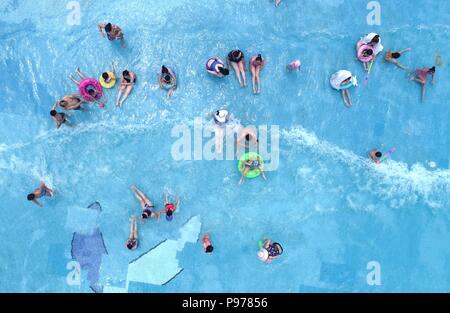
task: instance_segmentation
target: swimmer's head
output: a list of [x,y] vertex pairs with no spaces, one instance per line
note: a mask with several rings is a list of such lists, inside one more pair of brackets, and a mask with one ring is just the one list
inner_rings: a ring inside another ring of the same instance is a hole
[[258,54],[256,58],[256,61],[261,62],[262,62],[262,55],[260,54]]
[[55,110],[51,110],[50,113],[50,115],[54,117],[55,116],[57,115],[57,111]]
[[67,105],[67,101],[65,100],[61,100],[60,102],[59,100],[59,105],[62,106],[66,106]]
[[364,52],[365,54],[370,56],[373,55],[373,50],[371,49],[366,49],[368,50],[364,50]]
[[214,248],[213,247],[212,245],[208,245],[210,246],[206,247],[206,253],[212,253]]
[[162,69],[161,72],[165,74],[168,73],[169,73],[168,68],[164,65],[162,65]]
[[112,28],[112,24],[110,23],[109,23],[105,25],[105,31],[107,32],[111,32]]
[[400,58],[401,54],[397,52],[393,52],[392,54],[392,58],[395,58],[396,59]]
[[173,218],[173,211],[170,209],[168,209],[166,213],[166,219],[167,221],[171,221]]
[[31,193],[27,196],[27,200],[29,201],[33,201],[35,199],[35,195],[32,193]]
[[377,157],[378,158],[382,157],[382,153],[378,151],[375,153],[376,158]]
[[245,137],[246,140],[249,141],[250,141],[250,136],[248,133]]
[[89,95],[94,96],[95,96],[96,92],[94,89],[88,89],[87,91]]
[[105,73],[102,73],[102,77],[104,80],[108,80],[109,78],[109,74],[107,72],[103,72]]
[[144,219],[148,219],[149,217],[149,215],[145,212],[143,213],[142,214],[142,218]]
[[133,244],[130,240],[127,244],[127,248],[130,250],[132,250],[133,246]]
[[434,65],[433,67],[428,70],[432,73],[436,73],[435,72],[436,69]]
[[380,36],[378,35],[376,35],[372,38],[371,43],[379,43],[380,39]]
[[129,74],[131,73],[127,70],[124,70],[122,74],[124,77],[127,76],[131,75]]
[[219,72],[225,76],[229,75],[229,71],[228,69],[223,67],[219,67]]
[[171,82],[171,78],[170,75],[167,74],[166,76],[165,74],[163,78],[165,82],[170,83]]
[[233,51],[232,55],[234,58],[238,58],[240,55],[240,51],[236,50],[234,51]]

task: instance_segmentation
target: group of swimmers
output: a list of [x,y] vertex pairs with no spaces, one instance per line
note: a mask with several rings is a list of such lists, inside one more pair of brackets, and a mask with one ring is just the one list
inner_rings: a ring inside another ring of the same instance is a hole
[[[370,74],[373,65],[377,58],[378,54],[382,52],[384,48],[381,43],[381,38],[379,34],[375,33],[369,33],[358,41],[356,46],[357,58],[363,63],[364,69],[367,72],[364,83],[366,84]],[[352,103],[349,91],[350,87],[357,86],[357,79],[350,71],[344,70],[340,70],[332,75],[330,81],[333,88],[340,90],[345,104],[347,107],[351,107]],[[436,68],[434,66],[430,68],[420,68],[413,71],[407,75],[412,78],[410,79],[421,84],[422,88],[422,101],[425,97],[427,78],[430,74],[432,77],[432,83],[434,83],[434,76]],[[407,48],[400,51],[388,51],[385,55],[385,61],[392,63],[404,70],[408,70],[409,68],[400,63],[398,60],[405,52],[411,51],[411,48]]]

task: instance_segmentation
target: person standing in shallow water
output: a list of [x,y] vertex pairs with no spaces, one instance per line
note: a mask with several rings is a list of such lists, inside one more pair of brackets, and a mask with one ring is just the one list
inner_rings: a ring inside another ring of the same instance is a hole
[[[105,24],[99,23],[98,26],[99,31],[103,37],[107,37],[109,41],[120,40],[122,48],[126,48],[124,37],[124,35],[120,27],[116,25],[109,23]],[[105,30],[105,32],[102,31]]]
[[44,182],[41,181],[40,184],[39,188],[36,189],[31,193],[27,196],[27,200],[30,201],[34,202],[36,204],[41,207],[43,207],[43,206],[37,199],[41,198],[45,196],[49,197],[53,197],[53,190],[47,187]]

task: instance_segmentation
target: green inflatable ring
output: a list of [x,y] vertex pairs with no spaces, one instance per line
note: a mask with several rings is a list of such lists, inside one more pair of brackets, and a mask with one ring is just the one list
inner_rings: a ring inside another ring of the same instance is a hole
[[[240,159],[238,163],[238,168],[239,172],[243,173],[242,165],[244,162],[248,162],[252,159],[256,159],[259,157],[261,161],[261,166],[263,169],[264,165],[264,161],[263,159],[258,153],[254,152],[248,152],[243,155]],[[245,177],[250,178],[255,178],[261,175],[261,171],[258,169],[252,169],[247,173]]]

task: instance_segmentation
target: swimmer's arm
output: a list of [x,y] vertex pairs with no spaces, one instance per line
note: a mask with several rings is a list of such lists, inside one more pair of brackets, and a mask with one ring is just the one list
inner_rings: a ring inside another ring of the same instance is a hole
[[435,74],[432,74],[432,82],[434,85]]
[[104,24],[99,23],[98,26],[99,31],[104,38],[105,36],[105,35],[103,31],[102,31],[105,26]]
[[112,72],[115,74],[116,71],[115,68],[114,62],[111,63]]
[[43,206],[40,202],[35,199],[33,200],[32,201],[40,207],[44,207]]

